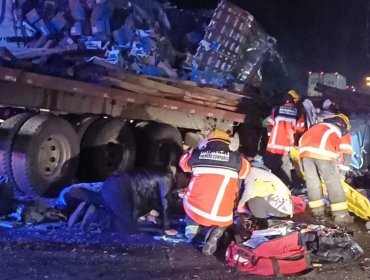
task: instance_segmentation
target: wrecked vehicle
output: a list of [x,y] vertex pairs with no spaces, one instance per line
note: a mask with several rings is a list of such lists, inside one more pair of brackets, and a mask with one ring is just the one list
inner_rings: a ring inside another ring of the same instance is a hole
[[[176,165],[184,141],[189,147],[205,133],[216,127],[233,132],[235,147],[248,146],[242,136],[238,137],[237,126],[249,120],[245,113],[249,107],[252,116],[265,115],[266,106],[274,101],[273,94],[267,94],[255,87],[261,81],[260,70],[262,64],[270,55],[276,42],[274,38],[268,36],[249,13],[226,1],[221,1],[213,13],[208,11],[196,12],[179,10],[162,2],[139,0],[118,3],[70,0],[68,5],[59,5],[58,1],[35,7],[27,1],[15,9],[8,0],[1,10],[2,18],[0,29],[2,35],[0,61],[0,99],[2,124],[0,128],[0,175],[6,177],[17,198],[25,200],[41,196],[53,196],[74,180],[85,182],[100,181],[117,172],[140,166],[160,168]],[[256,133],[255,127],[246,126],[240,131]],[[190,23],[184,27],[182,23],[185,19]]]

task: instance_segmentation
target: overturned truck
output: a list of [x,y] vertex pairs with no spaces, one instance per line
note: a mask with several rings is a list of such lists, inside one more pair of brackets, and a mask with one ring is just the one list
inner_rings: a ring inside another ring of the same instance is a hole
[[[6,45],[1,49],[0,84],[1,123],[0,130],[0,175],[6,178],[13,189],[16,199],[31,199],[41,196],[52,196],[76,179],[82,181],[99,181],[116,172],[142,166],[157,168],[164,168],[175,165],[184,143],[191,146],[205,133],[216,127],[231,131],[237,146],[243,145],[242,137],[238,140],[237,128],[247,120],[246,109],[258,118],[258,107],[264,116],[273,96],[251,86],[260,80],[259,71],[275,44],[275,40],[268,36],[249,13],[225,1],[221,1],[213,13],[202,13],[200,22],[198,13],[178,10],[163,3],[142,0],[120,3],[126,5],[124,9],[120,6],[111,13],[111,17],[104,17],[105,2],[97,2],[93,8],[79,1],[70,1],[66,11],[60,11],[55,7],[47,12],[31,5],[24,7],[13,20],[17,28],[25,28],[30,32],[4,32]],[[208,22],[203,30],[174,30],[180,17],[200,23]],[[3,5],[2,15],[8,11],[14,16],[14,7]],[[94,11],[94,7],[102,9],[100,14]],[[120,24],[112,22],[121,19]],[[262,104],[253,103],[258,99]],[[113,24],[116,29],[111,31]]]

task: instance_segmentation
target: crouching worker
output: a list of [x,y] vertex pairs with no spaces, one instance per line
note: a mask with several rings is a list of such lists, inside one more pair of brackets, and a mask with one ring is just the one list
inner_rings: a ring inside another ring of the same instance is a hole
[[192,172],[192,178],[187,190],[185,191],[183,199],[183,206],[187,216],[187,220],[185,232],[186,237],[190,242],[197,235],[198,235],[203,227],[209,228],[202,252],[206,255],[212,255],[216,251],[218,241],[227,227],[233,224],[233,212],[235,203],[239,190],[239,179],[244,179],[250,171],[250,164],[240,153],[230,151],[230,141],[229,136],[226,132],[216,129],[210,133],[204,141],[201,141],[197,148],[191,150],[180,158],[180,167],[186,172]]
[[249,211],[256,219],[260,228],[267,228],[268,224],[267,218],[272,217],[276,217],[281,218],[292,217],[293,213],[293,205],[290,191],[288,188],[277,176],[270,172],[261,168],[253,167],[250,173],[245,180],[244,189],[243,193],[238,204],[237,211],[241,220],[242,220]]
[[84,218],[86,224],[93,223],[100,224],[104,223],[103,227],[122,234],[125,238],[136,231],[138,218],[148,213],[152,210],[156,210],[160,214],[160,218],[164,232],[166,235],[176,235],[177,231],[170,229],[169,205],[172,199],[172,193],[175,182],[172,172],[163,172],[141,170],[125,172],[108,178],[103,184],[99,192],[95,192],[80,188],[79,195],[86,204],[86,206],[93,206],[94,213],[90,213],[89,218],[87,212]]

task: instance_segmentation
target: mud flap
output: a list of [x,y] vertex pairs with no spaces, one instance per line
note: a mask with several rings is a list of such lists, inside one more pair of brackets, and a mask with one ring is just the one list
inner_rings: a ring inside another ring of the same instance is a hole
[[[370,220],[370,202],[368,198],[359,192],[345,181],[341,181],[342,186],[344,190],[348,207],[348,210],[354,214],[358,217],[363,219],[367,221]],[[296,169],[297,173],[304,179],[304,173],[300,161],[299,156],[299,152],[297,148],[291,148],[290,152],[290,156],[292,160],[293,165]],[[323,190],[324,195],[327,195],[327,190],[325,185],[323,181],[321,181],[321,185]]]

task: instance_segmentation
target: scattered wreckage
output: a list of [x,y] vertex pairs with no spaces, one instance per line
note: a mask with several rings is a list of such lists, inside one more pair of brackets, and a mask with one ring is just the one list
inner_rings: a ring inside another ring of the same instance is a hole
[[[112,174],[138,166],[167,167],[175,164],[183,142],[191,147],[202,134],[216,127],[233,131],[237,145],[248,146],[242,136],[238,139],[237,126],[252,119],[267,115],[276,96],[257,87],[261,81],[260,70],[263,63],[274,51],[275,39],[267,35],[250,14],[225,1],[221,1],[214,12],[181,11],[160,2],[146,0],[124,1],[116,3],[72,0],[66,5],[45,0],[40,7],[28,6],[26,1],[15,10],[10,0],[3,0],[0,16],[1,49],[0,54],[0,99],[2,124],[0,128],[0,175],[5,179],[2,190],[26,203],[42,196],[54,196],[75,179],[92,182],[103,180]],[[40,223],[47,220],[66,219],[64,215],[53,208],[28,206],[25,212],[21,203],[14,215],[6,216],[0,225],[12,227],[19,223]],[[357,258],[363,253],[345,232],[339,231],[347,239],[346,248],[355,248],[352,260]],[[149,222],[157,222],[157,214],[153,212],[140,219]],[[311,226],[311,231],[324,232],[331,234],[336,231]],[[306,246],[306,250],[318,253],[325,249]],[[243,130],[256,134],[256,128],[246,125]],[[100,183],[89,185],[99,190]],[[70,220],[70,226],[77,221]]]
[[[0,132],[0,175],[8,178],[8,184],[14,188],[17,199],[30,200],[40,196],[55,196],[61,188],[68,186],[75,179],[84,182],[103,180],[115,172],[123,171],[136,166],[167,167],[175,164],[184,142],[191,147],[205,133],[216,127],[233,132],[236,149],[240,145],[257,147],[257,141],[245,136],[245,130],[255,134],[259,127],[248,127],[248,122],[253,123],[252,119],[266,114],[266,105],[275,103],[274,93],[268,93],[257,87],[261,80],[260,71],[262,63],[274,54],[275,39],[267,35],[257,23],[251,14],[226,1],[221,1],[213,12],[180,10],[163,2],[142,0],[115,2],[103,2],[71,0],[67,6],[58,1],[36,6],[26,1],[15,10],[9,1],[5,0],[1,11],[5,18],[0,24],[0,33],[3,37],[0,55],[0,101],[3,121]],[[237,131],[244,121],[248,121],[239,137]],[[250,112],[252,118],[246,117],[245,112]]]

